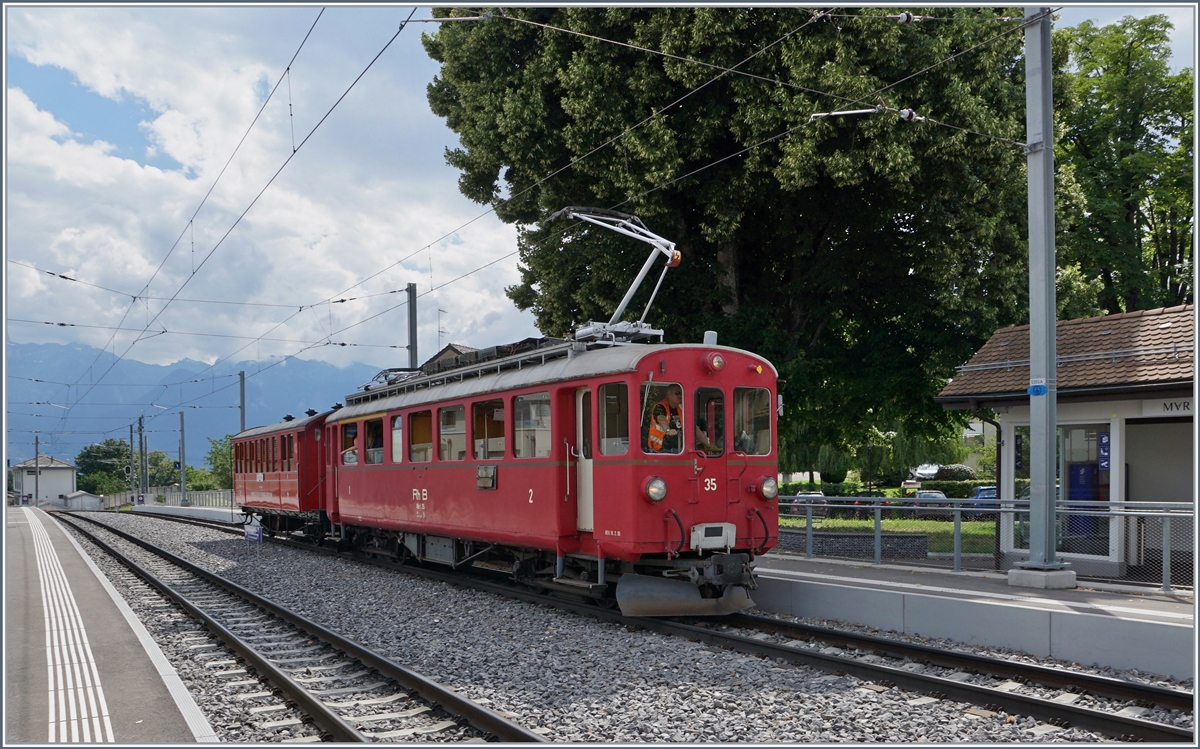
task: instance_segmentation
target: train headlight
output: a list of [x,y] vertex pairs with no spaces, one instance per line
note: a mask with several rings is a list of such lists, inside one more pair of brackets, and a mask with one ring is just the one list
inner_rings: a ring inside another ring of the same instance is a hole
[[779,491],[778,484],[775,478],[767,477],[762,480],[759,485],[759,493],[762,498],[767,501],[774,500],[778,495]]
[[704,356],[702,362],[703,366],[708,372],[713,373],[720,371],[725,366],[725,361],[721,353],[711,352]]
[[645,493],[647,498],[654,502],[660,502],[667,496],[667,487],[664,481],[660,478],[652,477],[645,483]]

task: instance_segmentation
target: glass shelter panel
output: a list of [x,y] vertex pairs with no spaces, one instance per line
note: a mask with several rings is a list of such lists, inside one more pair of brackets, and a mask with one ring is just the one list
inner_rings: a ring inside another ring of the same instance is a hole
[[513,404],[514,454],[519,458],[549,457],[551,453],[551,418],[550,395],[548,391],[514,397]]

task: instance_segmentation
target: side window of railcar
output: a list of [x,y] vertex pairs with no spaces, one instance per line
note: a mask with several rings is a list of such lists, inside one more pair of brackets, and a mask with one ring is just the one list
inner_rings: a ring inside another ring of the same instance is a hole
[[717,388],[698,388],[695,395],[694,430],[695,449],[702,450],[708,455],[715,456],[722,454],[724,450],[725,417],[723,392]]
[[653,454],[679,454],[683,449],[684,416],[682,387],[677,383],[661,382],[648,382],[643,384],[641,394],[641,411],[640,422],[642,446],[645,452]]
[[504,412],[502,399],[477,403],[473,405],[473,427],[474,455],[476,459],[501,459],[505,457],[504,432]]
[[466,440],[466,428],[465,407],[461,405],[439,409],[439,460],[448,461],[458,461],[465,460],[467,447]]
[[432,458],[432,411],[427,411],[410,414],[409,419],[410,461],[415,462],[429,462]]
[[366,458],[366,464],[383,464],[383,418],[366,421],[364,426]]
[[766,455],[770,453],[772,445],[771,424],[772,399],[769,390],[762,388],[734,388],[734,449],[752,455]]
[[549,391],[513,397],[513,427],[514,453],[517,458],[540,458],[549,457],[551,453],[551,419],[550,396]]
[[358,433],[358,425],[355,423],[341,425],[342,437],[341,451],[343,465],[358,465],[358,450],[356,444]]
[[403,449],[402,436],[402,432],[403,416],[391,416],[391,463],[398,464],[402,462]]
[[629,439],[628,388],[625,383],[608,383],[600,386],[598,396],[601,410],[599,422],[600,434],[600,452],[604,455],[625,455],[628,451]]

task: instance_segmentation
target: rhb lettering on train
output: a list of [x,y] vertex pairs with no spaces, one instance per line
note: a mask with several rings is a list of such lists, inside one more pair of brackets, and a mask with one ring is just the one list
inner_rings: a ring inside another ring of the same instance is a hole
[[414,501],[427,501],[428,496],[427,489],[417,489],[415,487],[412,491]]

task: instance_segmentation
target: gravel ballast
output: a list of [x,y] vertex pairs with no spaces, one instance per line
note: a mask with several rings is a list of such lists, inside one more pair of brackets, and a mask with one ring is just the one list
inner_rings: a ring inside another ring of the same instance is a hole
[[[1105,737],[1082,729],[1051,726],[1026,717],[981,711],[975,706],[867,684],[852,676],[836,675],[637,630],[353,562],[268,544],[252,549],[244,540],[213,530],[128,514],[94,513],[88,516],[143,538],[292,609],[457,691],[556,741],[813,742],[882,741],[959,742],[1029,742],[1100,741]],[[246,735],[245,719],[234,706],[209,719],[226,741],[264,740]],[[156,638],[156,609],[133,607]],[[954,644],[960,649],[1000,657],[1015,657],[1010,653]],[[1062,664],[1067,667],[1124,678],[1135,676]],[[1171,687],[1190,688],[1190,684],[1154,679]],[[903,637],[944,648],[950,643]],[[804,622],[860,630],[834,622]],[[113,579],[113,562],[100,565]],[[164,625],[169,638],[179,634]],[[974,707],[982,716],[963,712]]]

